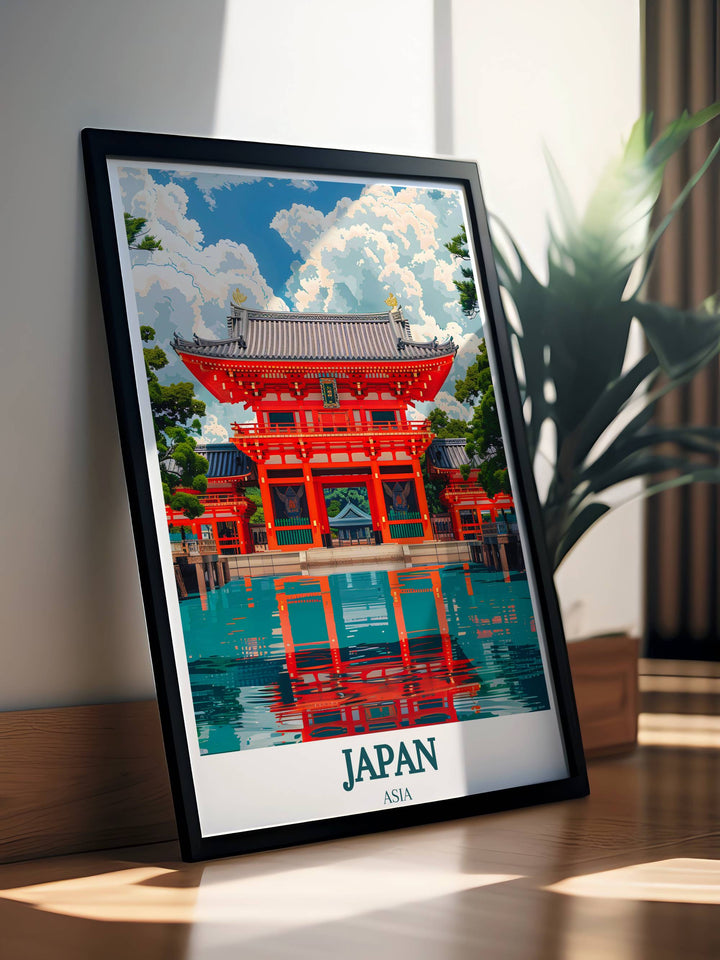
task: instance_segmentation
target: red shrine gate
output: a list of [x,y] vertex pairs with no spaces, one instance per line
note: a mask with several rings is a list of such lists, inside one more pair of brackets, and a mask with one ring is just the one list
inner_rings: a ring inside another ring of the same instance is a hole
[[[388,574],[393,614],[399,642],[399,651],[359,660],[343,659],[336,624],[329,577],[286,576],[275,580],[283,643],[293,696],[291,704],[277,701],[273,708],[279,720],[293,726],[304,742],[363,733],[457,721],[456,700],[476,695],[481,687],[475,668],[460,649],[453,647],[444,604],[439,570],[435,565]],[[427,623],[427,636],[414,636],[412,640],[439,639],[441,644],[437,650],[411,649],[403,608],[403,595],[426,592],[428,580],[432,589],[437,623]],[[294,637],[291,624],[291,605],[320,604],[326,629],[310,636]],[[307,585],[314,582],[319,587],[318,593],[307,593]],[[310,653],[313,663],[298,663],[298,659],[306,659]],[[294,584],[302,584],[304,589],[296,593]],[[472,592],[468,575],[467,590]]]
[[433,400],[450,371],[457,347],[452,340],[419,342],[412,338],[409,325],[399,308],[380,314],[345,315],[281,313],[249,310],[232,303],[227,340],[180,339],[177,335],[172,345],[188,369],[222,403],[240,403],[257,415],[254,424],[234,424],[233,444],[256,464],[270,549],[293,550],[330,545],[331,535],[324,494],[324,487],[364,486],[367,490],[375,541],[410,543],[434,539],[419,462],[434,437],[425,419],[408,419],[408,411],[416,402]]

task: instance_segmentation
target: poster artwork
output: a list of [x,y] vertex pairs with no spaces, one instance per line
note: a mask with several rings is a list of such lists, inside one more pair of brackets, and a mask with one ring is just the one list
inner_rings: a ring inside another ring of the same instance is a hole
[[[143,247],[128,233],[128,250],[153,390],[191,385],[198,422],[180,412],[170,425],[166,405],[157,404],[155,426],[164,443],[158,454],[166,490],[166,519],[171,539],[200,754],[204,756],[307,744],[342,738],[543,711],[550,707],[501,437],[482,455],[467,452],[473,403],[464,408],[452,396],[473,361],[488,364],[471,311],[464,311],[454,281],[463,276],[452,244],[461,241],[466,216],[458,190],[316,179],[310,188],[287,176],[234,176],[122,164],[116,170],[126,223],[142,222]],[[315,573],[314,551],[320,547],[340,566],[346,551],[353,551],[350,573],[331,567]],[[226,289],[223,297],[203,288],[207,260],[218,256],[213,290]],[[364,244],[374,255],[359,257],[356,229],[365,222]],[[282,558],[281,577],[266,575],[268,557]],[[167,467],[176,450],[184,456],[180,474]],[[391,290],[381,279],[401,256]],[[347,275],[354,275],[355,305],[347,304]],[[419,238],[432,245],[434,265],[430,268]],[[237,266],[223,273],[227,250],[232,250]],[[188,269],[201,287],[185,288]],[[400,218],[407,219],[405,234],[394,236]],[[453,424],[452,436],[442,436],[444,422]],[[358,602],[366,613],[348,616]],[[175,219],[160,213],[170,203]],[[271,234],[275,255],[266,259]],[[331,264],[335,283],[324,279]],[[383,273],[377,258],[389,257]]]
[[465,189],[456,183],[252,168],[135,159],[109,156],[107,165],[142,417],[148,474],[153,481],[167,605],[199,828],[203,838],[380,810],[387,804],[423,804],[568,776],[546,652],[526,568],[517,498],[494,400],[477,283],[466,229],[469,220]]

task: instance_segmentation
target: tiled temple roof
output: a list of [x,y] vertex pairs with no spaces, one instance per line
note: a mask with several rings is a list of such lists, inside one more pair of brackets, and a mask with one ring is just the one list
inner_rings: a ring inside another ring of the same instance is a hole
[[435,438],[428,449],[428,456],[432,465],[438,469],[447,470],[458,470],[463,466],[479,467],[482,461],[475,457],[470,462],[466,450],[466,442],[464,438],[453,438],[439,439]]
[[185,340],[176,335],[172,345],[177,352],[203,357],[223,359],[307,360],[373,360],[386,361],[419,360],[455,355],[457,347],[453,340],[418,342],[412,338],[409,326],[400,310],[376,314],[331,314],[275,312],[234,309],[228,321],[230,338],[221,340],[207,340],[196,336],[191,340]]
[[230,477],[241,477],[251,474],[254,468],[254,463],[232,443],[211,444],[197,445],[196,452],[208,459],[209,465],[207,475],[208,479],[216,479]]
[[372,517],[355,504],[351,502],[347,502],[341,511],[335,516],[329,518],[330,525],[335,527],[339,526],[348,528],[358,526],[372,526]]

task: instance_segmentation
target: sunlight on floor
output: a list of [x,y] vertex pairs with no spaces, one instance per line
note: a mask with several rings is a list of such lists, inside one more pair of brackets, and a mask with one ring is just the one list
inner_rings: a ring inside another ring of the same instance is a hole
[[638,718],[638,744],[645,746],[675,746],[705,748],[720,748],[720,716],[692,714],[659,714],[641,713]]
[[694,676],[680,676],[642,675],[638,678],[640,692],[654,692],[680,694],[707,695],[720,692],[720,678],[716,677]]
[[228,923],[241,926],[243,939],[351,918],[369,912],[421,902],[467,890],[519,879],[517,874],[467,874],[449,864],[434,869],[423,864],[394,864],[390,860],[366,859],[299,869],[264,873],[250,873],[246,861],[206,866],[199,887],[176,886],[178,871],[155,867],[135,867],[114,872],[0,891],[0,897],[29,904],[43,911],[96,920],[151,923]]
[[709,904],[720,904],[720,860],[684,858],[642,864],[566,879],[545,888],[548,891],[581,897],[643,901]]

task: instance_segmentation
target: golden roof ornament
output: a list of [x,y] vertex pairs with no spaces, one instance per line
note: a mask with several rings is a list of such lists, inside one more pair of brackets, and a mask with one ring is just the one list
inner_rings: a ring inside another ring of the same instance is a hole
[[398,301],[396,296],[391,293],[388,298],[384,301],[387,306],[393,311],[398,308]]
[[247,296],[242,294],[239,288],[236,288],[232,296],[232,303],[239,307],[241,307],[247,300]]

